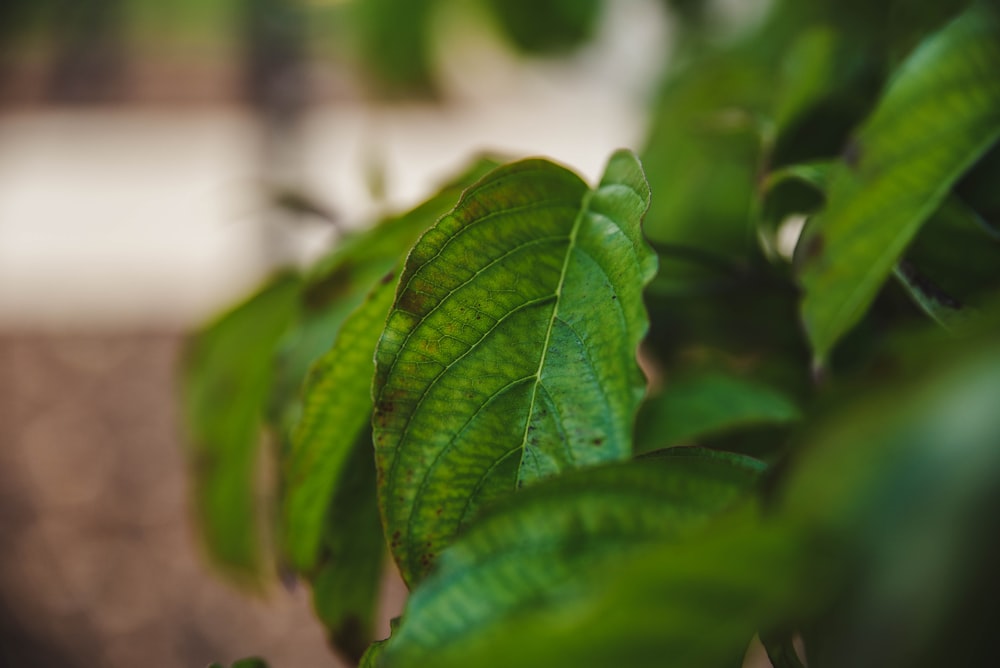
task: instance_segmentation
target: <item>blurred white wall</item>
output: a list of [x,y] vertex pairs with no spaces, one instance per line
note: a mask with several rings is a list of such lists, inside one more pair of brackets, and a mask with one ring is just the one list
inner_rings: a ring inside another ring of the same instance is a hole
[[[155,108],[125,106],[79,110],[45,108],[0,114],[0,328],[123,328],[193,325],[252,287],[277,259],[299,259],[331,241],[332,229],[292,226],[279,230],[261,189],[260,130],[253,116],[241,108],[224,106],[173,111]],[[596,41],[570,60],[551,64],[518,59],[485,29],[469,37],[468,21],[442,42],[448,46],[440,56],[448,103],[441,106],[374,106],[360,101],[310,110],[299,127],[297,188],[338,213],[347,225],[365,224],[380,210],[401,208],[415,203],[480,150],[495,150],[511,156],[544,155],[575,168],[591,181],[598,176],[609,153],[619,147],[639,148],[645,129],[645,114],[668,38],[661,5],[654,0],[608,3],[608,16]],[[373,160],[385,170],[385,202],[374,202],[366,186],[366,171]]]

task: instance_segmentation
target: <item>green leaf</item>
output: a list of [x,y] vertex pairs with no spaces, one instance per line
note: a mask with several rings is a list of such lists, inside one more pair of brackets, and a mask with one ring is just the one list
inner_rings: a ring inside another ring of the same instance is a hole
[[834,26],[826,21],[804,28],[790,45],[783,61],[774,103],[774,139],[767,161],[772,167],[831,158],[839,152],[850,131],[870,110],[884,79],[884,63],[877,53],[884,48],[881,39],[871,39],[870,35],[859,35],[857,31]]
[[668,378],[704,372],[705,368],[720,368],[730,373],[755,379],[795,397],[810,393],[811,381],[808,373],[809,351],[799,329],[795,325],[799,294],[787,274],[787,268],[767,264],[741,268],[707,270],[700,282],[681,282],[662,277],[667,268],[664,262],[664,268],[646,292],[651,321],[651,331],[646,343],[666,369]]
[[353,30],[349,36],[356,40],[363,64],[369,70],[381,92],[390,97],[431,95],[436,91],[432,55],[431,17],[437,0],[408,0],[402,3],[395,0],[359,0],[350,6],[353,13]]
[[315,363],[304,388],[304,407],[302,417],[293,434],[292,445],[286,460],[285,491],[282,516],[284,552],[294,569],[310,573],[318,557],[331,499],[359,437],[369,429],[372,404],[370,390],[373,354],[394,296],[395,277],[391,275],[374,289],[366,301],[344,323],[332,348]]
[[518,47],[529,52],[547,53],[564,51],[578,46],[595,33],[603,2],[599,0],[489,0],[495,15],[508,35]]
[[312,583],[314,606],[319,617],[329,631],[332,643],[353,659],[357,659],[372,638],[376,598],[381,577],[385,541],[378,518],[374,462],[370,434],[371,397],[369,392],[373,352],[392,301],[394,282],[390,276],[373,290],[367,301],[358,308],[344,324],[332,349],[314,365],[305,388],[305,407],[287,458],[281,525],[284,551],[293,568],[308,575]]
[[[480,517],[455,544],[442,553],[437,570],[411,595],[400,627],[393,633],[385,653],[385,665],[426,665],[456,647],[468,647],[481,640],[498,638],[496,626],[516,621],[521,615],[576,610],[578,599],[587,600],[607,575],[616,571],[616,561],[649,545],[675,545],[710,528],[715,517],[747,498],[764,466],[752,459],[681,447],[681,456],[646,457],[641,460],[569,473],[528,488]],[[468,665],[481,665],[470,658]]]
[[732,375],[709,372],[685,379],[670,382],[663,391],[647,400],[640,410],[637,422],[636,451],[643,452],[656,448],[693,442],[704,436],[746,427],[789,423],[799,419],[801,415],[795,403],[782,393],[764,384]]
[[376,477],[370,433],[366,428],[352,450],[349,461],[345,465],[327,516],[322,561],[312,579],[314,609],[329,633],[332,644],[352,660],[357,661],[373,638],[377,598],[382,578],[385,552],[385,541],[379,518],[376,494]]
[[[474,665],[478,668],[576,666],[592,668],[689,668],[731,668],[739,665],[754,631],[802,605],[801,600],[824,584],[811,581],[801,566],[799,545],[786,534],[773,529],[756,527],[752,514],[744,513],[706,537],[677,544],[654,545],[622,557],[610,568],[587,584],[585,595],[573,600],[573,605],[529,609],[465,641],[450,644],[434,657],[433,665],[443,668]],[[401,660],[382,664],[386,668],[407,668],[421,663]]]
[[262,416],[272,377],[272,355],[279,339],[295,317],[301,281],[296,275],[285,273],[275,277],[254,295],[196,334],[189,344],[183,364],[183,383],[184,407],[189,434],[195,500],[202,533],[211,556],[232,576],[248,582],[257,579],[261,566],[259,522],[255,485]]
[[910,241],[930,214],[939,206],[958,177],[1000,136],[1000,55],[1000,23],[994,11],[980,4],[926,40],[904,63],[876,109],[845,151],[844,161],[831,178],[826,210],[813,220],[802,238],[804,263],[801,280],[806,293],[802,306],[802,317],[817,360],[824,360],[839,338],[861,318]]
[[[642,158],[654,196],[648,216],[646,230],[651,241],[708,249],[729,259],[742,261],[754,254],[755,244],[748,224],[762,137],[756,114],[766,105],[762,87],[756,85],[767,78],[763,69],[754,59],[726,53],[703,57],[692,66],[675,73],[668,82],[653,113],[652,126]],[[698,276],[697,267],[681,265],[670,271]]]
[[996,411],[1000,387],[1000,349],[997,345],[997,320],[988,327],[955,343],[938,346],[933,372],[909,381],[906,388],[891,387],[862,397],[855,407],[836,415],[818,429],[784,492],[785,513],[800,535],[834,553],[847,570],[816,630],[821,640],[807,647],[810,666],[891,666],[993,665],[997,657],[993,612],[1000,581],[995,566],[1000,554],[1000,527],[996,512],[1000,483],[1000,411]]
[[816,161],[790,165],[780,168],[769,173],[764,181],[761,190],[766,195],[770,194],[773,190],[789,181],[798,181],[821,193],[826,191],[832,170],[834,169],[835,163],[828,161]]
[[481,505],[521,485],[572,468],[628,457],[631,451],[631,426],[646,383],[636,363],[636,349],[648,326],[641,292],[656,270],[656,258],[643,241],[639,226],[650,195],[637,159],[624,150],[613,155],[599,188],[590,191],[577,175],[548,161],[528,160],[496,169],[467,191],[457,206],[421,238],[408,257],[396,299],[376,355],[374,436],[380,479],[380,506],[391,549],[405,580],[412,585],[428,571],[435,556]]

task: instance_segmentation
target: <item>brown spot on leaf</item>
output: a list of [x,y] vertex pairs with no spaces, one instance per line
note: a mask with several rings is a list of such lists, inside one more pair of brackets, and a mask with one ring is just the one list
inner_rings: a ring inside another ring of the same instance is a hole
[[433,305],[430,296],[412,289],[404,291],[399,297],[398,306],[402,309],[418,316],[422,316],[429,312]]

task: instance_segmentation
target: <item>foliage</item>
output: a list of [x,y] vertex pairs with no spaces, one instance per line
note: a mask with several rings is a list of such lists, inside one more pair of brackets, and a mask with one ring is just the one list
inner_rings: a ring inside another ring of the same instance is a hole
[[[627,150],[613,154],[600,181],[590,187],[571,171],[546,160],[482,161],[423,205],[353,236],[304,274],[284,273],[194,337],[184,375],[197,497],[207,548],[234,576],[263,578],[272,559],[311,583],[317,613],[340,650],[365,666],[734,666],[756,634],[776,667],[994,665],[1000,489],[1000,239],[996,182],[1000,174],[1000,14],[988,3],[786,1],[752,32],[730,42],[706,38],[709,14],[697,2],[676,2],[687,30],[656,107],[643,161]],[[412,592],[390,638],[372,643],[374,601],[386,549]],[[254,502],[256,447],[261,424],[271,427],[281,476],[276,514]],[[273,547],[258,536],[266,517],[275,519]]]

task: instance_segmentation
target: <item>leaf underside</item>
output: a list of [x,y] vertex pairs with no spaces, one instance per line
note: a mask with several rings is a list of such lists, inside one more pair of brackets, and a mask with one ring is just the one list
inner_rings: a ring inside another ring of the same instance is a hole
[[600,186],[592,191],[572,172],[544,160],[527,160],[496,169],[467,191],[455,209],[425,234],[410,253],[376,357],[374,433],[382,515],[391,550],[407,583],[412,585],[426,573],[437,554],[480,506],[514,488],[568,469],[625,458],[631,453],[631,426],[645,384],[634,355],[648,324],[640,293],[656,271],[656,259],[641,237],[640,221],[648,205],[648,188],[636,157],[625,151],[614,154]]

